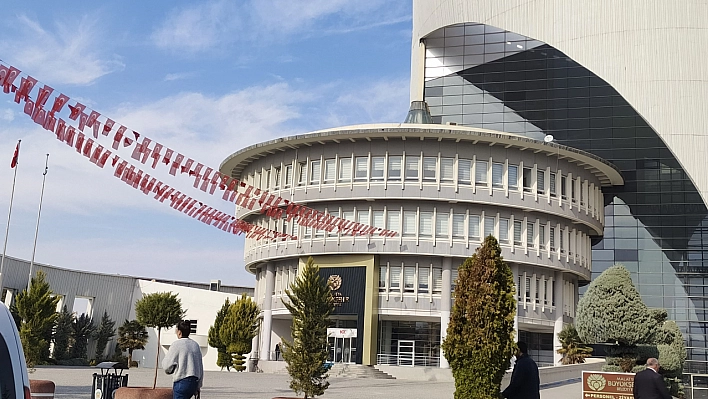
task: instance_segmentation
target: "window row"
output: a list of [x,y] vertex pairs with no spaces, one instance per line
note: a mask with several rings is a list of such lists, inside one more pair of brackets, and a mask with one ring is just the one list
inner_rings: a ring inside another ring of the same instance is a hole
[[[489,235],[496,237],[501,245],[545,253],[550,257],[554,255],[559,259],[575,262],[589,268],[591,257],[591,242],[588,235],[570,226],[566,226],[526,216],[515,216],[503,217],[494,212],[484,212],[456,211],[451,208],[426,210],[386,207],[379,209],[369,207],[363,208],[349,208],[325,209],[325,213],[367,225],[399,232],[401,237],[422,240],[428,240],[479,243]],[[303,240],[318,239],[328,237],[338,237],[339,233],[299,226],[284,219],[261,218],[256,224],[269,229],[296,236]]]
[[[554,277],[527,272],[522,272],[517,277],[517,300],[525,308],[530,307],[535,310],[540,307],[542,312],[549,311],[556,306],[555,290],[557,282]],[[575,297],[576,287],[574,283],[567,281],[563,281],[563,313],[571,317],[575,317]]]
[[288,189],[295,186],[384,182],[399,182],[448,184],[458,186],[470,186],[476,189],[501,190],[525,193],[546,198],[550,201],[554,198],[599,216],[603,205],[600,187],[571,173],[565,174],[546,168],[540,168],[536,165],[511,164],[506,160],[502,161],[474,156],[470,159],[403,154],[405,155],[367,156],[355,156],[331,159],[311,159],[307,161],[294,161],[290,164],[273,165],[270,169],[262,169],[246,176],[247,182],[261,189],[270,190]]

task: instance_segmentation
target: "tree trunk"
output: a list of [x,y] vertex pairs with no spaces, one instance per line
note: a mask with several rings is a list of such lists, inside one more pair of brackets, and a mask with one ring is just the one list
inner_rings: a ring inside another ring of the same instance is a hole
[[127,362],[128,362],[127,366],[128,370],[131,366],[132,360],[133,349],[129,349],[129,352]]
[[153,389],[155,389],[156,385],[158,368],[159,358],[160,346],[160,342],[161,328],[158,328],[157,333],[158,331],[157,338],[157,343],[156,360],[154,374]]

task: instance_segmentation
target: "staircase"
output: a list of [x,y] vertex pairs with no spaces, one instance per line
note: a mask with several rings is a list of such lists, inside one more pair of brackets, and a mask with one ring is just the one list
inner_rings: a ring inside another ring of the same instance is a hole
[[387,379],[394,379],[396,378],[382,371],[370,366],[354,364],[335,363],[328,373],[330,377],[355,378]]

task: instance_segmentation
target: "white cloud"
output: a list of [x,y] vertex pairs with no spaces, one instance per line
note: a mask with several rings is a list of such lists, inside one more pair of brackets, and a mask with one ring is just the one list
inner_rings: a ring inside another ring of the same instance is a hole
[[100,19],[85,15],[77,20],[65,20],[56,22],[53,30],[47,30],[38,22],[24,15],[18,15],[16,21],[16,37],[5,37],[0,40],[0,53],[12,55],[12,62],[47,81],[56,84],[67,84],[86,85],[107,74],[123,69],[124,65],[119,56],[110,54],[101,40]]
[[195,74],[191,72],[183,72],[181,73],[170,73],[166,75],[165,74],[164,81],[172,81],[181,80],[189,78]]
[[358,1],[354,0],[249,0],[239,4],[226,0],[213,0],[171,10],[162,24],[155,29],[152,35],[154,44],[162,48],[193,53],[209,50],[240,41],[255,42],[323,34],[343,33],[410,20],[410,11],[406,3],[393,4],[389,1],[379,0]]

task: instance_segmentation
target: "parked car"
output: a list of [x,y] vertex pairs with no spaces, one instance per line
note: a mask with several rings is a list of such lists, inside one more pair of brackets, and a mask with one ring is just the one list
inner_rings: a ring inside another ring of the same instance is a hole
[[23,399],[30,399],[30,385],[22,346],[17,328],[8,308],[0,301],[0,398]]

